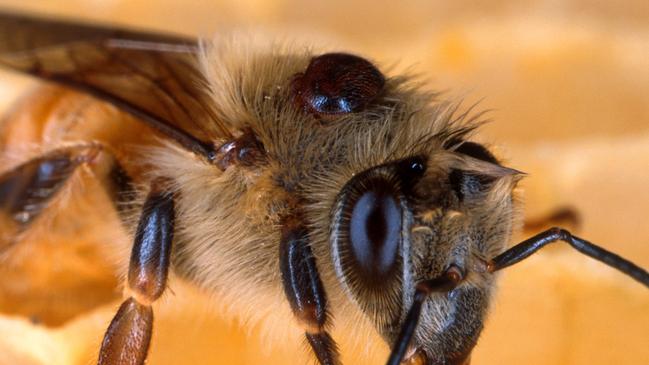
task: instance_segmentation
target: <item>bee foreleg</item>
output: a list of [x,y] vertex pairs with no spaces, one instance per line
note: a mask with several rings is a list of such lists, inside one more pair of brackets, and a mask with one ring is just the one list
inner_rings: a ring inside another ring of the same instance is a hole
[[512,247],[491,260],[488,264],[488,271],[494,272],[515,264],[525,259],[548,244],[557,241],[564,241],[581,253],[586,255],[610,266],[633,278],[649,288],[649,273],[645,270],[631,262],[615,254],[589,242],[573,235],[564,229],[555,227],[538,234]]
[[151,304],[161,296],[166,286],[174,228],[174,202],[172,194],[165,192],[161,187],[161,181],[155,181],[146,199],[136,232],[130,260],[127,282],[131,297],[124,301],[107,329],[101,348],[98,361],[98,365],[136,365],[143,364],[146,358],[151,337],[153,317]]
[[339,364],[339,357],[337,347],[334,341],[325,329],[327,322],[327,301],[326,294],[317,269],[308,238],[307,230],[298,219],[287,220],[284,226],[280,246],[280,266],[284,290],[292,310],[299,323],[305,328],[305,335],[315,354],[320,364],[332,365]]
[[[433,279],[422,281],[417,284],[413,302],[401,327],[400,332],[392,348],[388,359],[385,365],[399,365],[402,361],[408,349],[409,344],[418,324],[421,313],[422,305],[432,292],[450,292],[463,280],[464,276],[460,269],[455,266],[450,266],[447,270],[438,277]],[[425,356],[422,354],[415,354],[415,356]]]

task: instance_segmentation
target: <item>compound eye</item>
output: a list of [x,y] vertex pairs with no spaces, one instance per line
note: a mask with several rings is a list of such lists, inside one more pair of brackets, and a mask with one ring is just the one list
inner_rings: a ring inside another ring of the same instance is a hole
[[291,85],[291,93],[298,107],[318,116],[327,116],[357,112],[363,109],[379,95],[385,83],[385,78],[377,68],[370,62],[360,57],[342,53],[329,53],[312,58],[305,72],[295,75]]
[[419,157],[412,157],[376,166],[356,174],[342,187],[334,205],[330,231],[331,254],[336,274],[341,283],[361,309],[378,321],[385,323],[398,319],[403,310],[400,299],[404,289],[404,282],[409,274],[409,239],[408,226],[412,219],[412,211],[410,204],[415,186],[425,173],[426,167],[426,159]]
[[400,251],[402,236],[402,222],[404,214],[400,189],[393,179],[378,174],[374,176],[358,176],[344,190],[344,202],[340,215],[342,219],[338,232],[341,238],[337,242],[340,260],[344,274],[355,291],[380,293],[395,284],[395,280],[399,281],[400,259]]
[[482,145],[475,142],[467,141],[461,144],[460,146],[455,149],[455,152],[461,153],[477,159],[495,164],[499,164],[498,160],[495,157],[487,148]]
[[395,265],[401,234],[402,211],[398,201],[390,189],[380,184],[361,194],[353,204],[349,226],[349,239],[352,253],[362,277],[369,279],[374,278],[378,279],[383,278],[391,272]]

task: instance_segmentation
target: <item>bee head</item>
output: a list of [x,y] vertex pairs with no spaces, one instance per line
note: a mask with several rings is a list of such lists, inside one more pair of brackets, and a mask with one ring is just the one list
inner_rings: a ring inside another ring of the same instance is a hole
[[396,339],[412,304],[417,283],[437,277],[451,266],[457,267],[466,279],[461,285],[450,293],[434,294],[424,302],[422,313],[410,350],[410,356],[425,359],[424,363],[442,363],[455,358],[459,364],[466,360],[480,332],[487,307],[493,278],[484,271],[483,264],[487,257],[502,249],[510,235],[512,210],[512,190],[517,180],[516,171],[501,166],[486,148],[474,142],[455,141],[447,143],[447,148],[428,155],[416,156],[378,165],[353,176],[340,191],[333,212],[331,232],[332,257],[336,274],[349,296],[371,320],[387,342],[392,345]]

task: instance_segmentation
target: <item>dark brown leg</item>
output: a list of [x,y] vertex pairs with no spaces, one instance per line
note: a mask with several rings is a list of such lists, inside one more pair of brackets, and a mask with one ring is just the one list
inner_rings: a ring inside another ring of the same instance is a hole
[[413,334],[418,324],[419,319],[423,303],[431,293],[438,292],[448,292],[454,289],[462,280],[464,276],[460,270],[456,266],[452,266],[440,276],[434,279],[421,282],[417,284],[413,303],[408,312],[405,320],[401,327],[400,333],[396,340],[386,364],[389,365],[399,365],[404,357]]
[[131,185],[132,179],[117,160],[113,156],[111,163],[110,169],[106,177],[102,179],[103,185],[105,190],[109,195],[119,215],[123,222],[126,222],[128,216],[127,214],[133,206],[136,200],[136,192]]
[[307,230],[299,219],[290,219],[285,222],[280,245],[280,266],[284,290],[294,315],[305,329],[306,337],[312,348],[320,364],[327,365],[339,364],[338,350],[334,341],[325,329],[327,322],[327,300],[323,285],[320,279],[308,239]]
[[132,296],[125,300],[110,324],[103,340],[98,361],[98,365],[139,365],[144,363],[147,355],[152,331],[153,317],[151,304],[160,297],[166,287],[174,228],[174,203],[172,195],[162,190],[161,182],[157,181],[152,184],[151,190],[145,202],[137,229],[131,254],[128,275],[128,287]]
[[488,268],[491,273],[515,264],[525,259],[543,247],[550,243],[558,241],[564,241],[581,253],[593,258],[610,266],[633,278],[649,288],[649,273],[633,263],[617,255],[587,241],[573,235],[569,232],[563,229],[555,227],[541,233],[514,246],[491,260],[488,264]]

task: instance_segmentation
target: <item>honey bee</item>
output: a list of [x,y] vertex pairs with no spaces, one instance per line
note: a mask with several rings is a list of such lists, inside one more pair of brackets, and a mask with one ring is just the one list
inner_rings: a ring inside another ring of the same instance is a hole
[[[503,164],[484,146],[470,139],[481,123],[481,113],[461,112],[457,103],[441,101],[409,76],[387,75],[373,62],[349,53],[318,53],[293,46],[245,44],[239,40],[200,44],[192,39],[6,14],[0,15],[0,65],[54,83],[37,89],[28,106],[36,114],[44,108],[58,118],[27,119],[48,136],[37,154],[5,168],[0,176],[0,246],[9,247],[49,211],[80,168],[91,168],[115,202],[115,208],[128,226],[130,212],[137,212],[126,282],[127,297],[108,327],[99,352],[98,365],[144,364],[153,332],[153,304],[164,294],[170,270],[206,291],[218,292],[229,307],[246,308],[255,302],[267,316],[290,314],[320,364],[340,364],[340,354],[330,331],[336,319],[372,327],[391,349],[387,364],[469,364],[471,352],[481,332],[498,271],[519,262],[551,242],[564,241],[578,251],[616,269],[649,287],[649,273],[636,265],[559,227],[550,229],[507,249],[520,207],[514,190],[524,174]],[[8,125],[22,119],[8,117]]]

